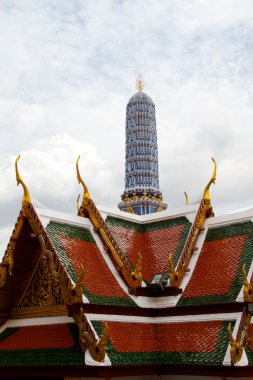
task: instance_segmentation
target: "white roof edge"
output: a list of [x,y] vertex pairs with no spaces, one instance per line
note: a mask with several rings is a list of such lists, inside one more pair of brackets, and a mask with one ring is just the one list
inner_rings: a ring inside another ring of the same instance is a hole
[[190,315],[184,314],[186,315],[164,316],[153,316],[155,317],[149,316],[123,315],[105,314],[85,313],[86,317],[91,321],[97,321],[101,320],[108,321],[120,322],[124,322],[155,323],[189,323],[194,322],[217,321],[240,320],[242,312],[226,312],[228,313],[221,312],[223,313],[201,314],[194,315]]
[[48,224],[49,221],[56,221],[58,222],[72,224],[78,226],[86,227],[90,228],[91,227],[91,223],[89,219],[75,215],[70,214],[57,211],[50,209],[39,208],[35,208],[35,210],[44,226]]
[[[99,210],[105,219],[108,216],[119,217],[124,220],[135,222],[142,224],[158,221],[170,219],[177,217],[185,216],[191,219],[192,215],[195,214],[199,206],[197,203],[193,205],[189,205],[171,210],[166,210],[155,213],[143,215],[137,215],[118,210],[119,209],[111,209],[107,207],[99,207]],[[50,220],[54,220],[62,223],[66,223],[91,228],[91,223],[89,219],[75,215],[54,210],[51,209],[35,207],[35,209],[43,224],[43,225],[47,225]],[[230,213],[206,219],[206,225],[211,228],[218,226],[226,225],[238,222],[238,223],[253,220],[253,207],[236,211],[234,213]]]
[[206,219],[206,223],[207,227],[212,227],[223,226],[236,223],[241,223],[247,221],[251,221],[253,218],[253,207],[250,207],[250,208],[242,210],[236,211],[233,213],[226,214],[211,218]]
[[158,221],[170,219],[177,217],[186,216],[190,216],[191,214],[195,214],[199,207],[199,204],[195,204],[193,205],[188,205],[183,207],[170,210],[169,209],[155,213],[148,214],[144,215],[138,215],[129,213],[116,209],[112,209],[105,207],[100,207],[99,210],[104,216],[108,216],[119,217],[122,219],[129,221],[137,222],[141,224]]
[[[194,204],[171,210],[166,210],[159,212],[150,214],[142,215],[138,215],[125,212],[118,209],[111,209],[107,207],[99,207],[99,210],[104,218],[108,216],[119,217],[124,220],[135,222],[142,224],[158,221],[170,219],[183,216],[187,217],[192,220],[192,215],[196,215],[195,214],[199,206],[200,205]],[[46,226],[50,220],[54,220],[63,223],[68,223],[81,226],[91,227],[91,223],[89,219],[75,215],[67,213],[46,208],[34,207],[43,225]]]
[[17,327],[30,326],[59,324],[66,323],[75,323],[72,317],[66,316],[58,316],[54,317],[41,317],[33,318],[13,319],[8,319],[0,328],[0,333],[1,333],[7,328]]

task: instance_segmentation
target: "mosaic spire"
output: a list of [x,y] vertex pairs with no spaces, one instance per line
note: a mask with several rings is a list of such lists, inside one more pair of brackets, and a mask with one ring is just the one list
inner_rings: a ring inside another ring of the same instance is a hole
[[162,202],[162,194],[159,188],[158,153],[156,125],[155,106],[151,98],[146,93],[142,92],[144,84],[140,76],[137,82],[137,86],[138,92],[131,97],[126,108],[126,140],[125,173],[125,190],[122,196],[122,202],[119,203],[120,210],[142,215],[152,213],[166,209],[167,205]]

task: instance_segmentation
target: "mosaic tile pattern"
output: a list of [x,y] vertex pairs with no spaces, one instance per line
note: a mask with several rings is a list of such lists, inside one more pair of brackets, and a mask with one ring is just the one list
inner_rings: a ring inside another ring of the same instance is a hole
[[210,229],[207,234],[205,241],[195,268],[190,281],[183,294],[178,304],[179,305],[208,304],[230,302],[235,302],[243,284],[242,277],[242,267],[245,262],[247,271],[253,258],[253,225],[251,221],[246,223],[234,224],[228,226]]
[[125,292],[124,292],[115,279],[104,260],[90,232],[81,227],[77,227],[72,225],[58,223],[51,221],[47,226],[46,231],[53,244],[55,249],[59,256],[66,270],[75,283],[77,280],[77,275],[80,271],[80,263],[82,263],[84,267],[83,293],[88,298],[90,302],[97,304],[131,306],[136,305]]
[[[122,201],[119,205],[120,210],[127,211],[130,204],[135,213],[142,215],[156,212],[160,206],[164,210],[168,206],[162,203],[162,194],[159,188],[158,154],[156,124],[155,105],[149,96],[141,91],[139,91],[130,98],[126,108],[126,132],[125,183],[125,190],[122,196]],[[145,191],[145,200],[143,197]]]
[[[223,361],[228,345],[228,338],[227,329],[229,321],[204,321],[202,322],[164,323],[156,324],[147,323],[113,322],[107,322],[109,329],[109,339],[107,343],[107,353],[113,365],[150,364],[206,364],[221,365]],[[100,336],[103,324],[103,322],[91,322]]]
[[43,364],[47,365],[60,364],[84,364],[84,358],[80,348],[78,337],[78,330],[75,324],[58,324],[56,325],[30,326],[15,328],[8,328],[0,334],[0,362],[1,366],[10,365],[34,365]]
[[146,282],[150,282],[155,274],[160,273],[166,273],[168,279],[169,274],[168,261],[169,254],[173,254],[173,262],[175,266],[179,259],[189,232],[191,224],[185,217],[183,217],[141,225],[137,223],[130,222],[109,216],[106,220],[106,222],[114,238],[120,247],[128,256],[132,264],[137,263],[137,255],[140,251],[143,260],[142,267],[143,277]]

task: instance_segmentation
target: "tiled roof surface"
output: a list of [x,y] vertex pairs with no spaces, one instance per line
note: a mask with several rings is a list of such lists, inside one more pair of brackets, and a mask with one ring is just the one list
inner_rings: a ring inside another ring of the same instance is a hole
[[154,274],[169,272],[168,263],[168,258],[169,254],[173,254],[173,262],[175,266],[178,261],[191,226],[191,224],[185,217],[181,217],[158,222],[154,222],[142,225],[109,216],[106,220],[106,222],[114,238],[120,247],[128,256],[132,264],[136,264],[138,251],[140,252],[143,260],[142,265],[142,272],[144,280],[150,282]]
[[179,305],[206,304],[229,302],[235,302],[238,295],[243,284],[242,275],[242,267],[245,262],[248,271],[250,265],[253,257],[253,224],[251,222],[233,224],[228,226],[215,228],[209,230],[192,276],[178,304]]
[[66,270],[75,283],[80,272],[80,264],[83,264],[84,269],[83,292],[90,302],[98,304],[117,305],[136,305],[121,288],[109,269],[102,256],[90,232],[81,227],[53,222],[51,221],[46,228],[47,233]]
[[29,326],[14,328],[6,328],[0,335],[0,366],[9,365],[25,365],[29,364],[33,365],[40,364],[83,364],[84,360],[80,347],[78,337],[78,330],[75,324],[54,324],[56,325]]
[[[221,365],[223,361],[228,344],[228,336],[227,331],[228,321],[204,321],[202,322],[160,323],[114,322],[107,322],[109,329],[109,338],[107,342],[107,353],[113,365],[150,364],[203,364]],[[93,321],[92,323],[100,336],[102,329],[102,322]]]

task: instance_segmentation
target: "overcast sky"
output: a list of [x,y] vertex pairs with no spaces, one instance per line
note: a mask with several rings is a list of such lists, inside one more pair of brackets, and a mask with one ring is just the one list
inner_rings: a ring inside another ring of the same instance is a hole
[[211,156],[216,158],[218,166],[216,186],[211,189],[213,208],[217,215],[253,205],[253,0],[247,0],[62,0],[0,0],[0,256],[3,251],[21,206],[22,188],[16,187],[14,165],[15,157],[21,153],[20,172],[32,196],[48,207],[76,214],[76,199],[81,189],[76,182],[75,159],[81,154],[80,170],[97,204],[116,207],[124,188],[124,163],[125,109],[130,96],[137,91],[134,86],[140,72],[146,84],[144,91],[150,95],[156,105],[160,179],[160,187],[170,210],[184,205],[184,189],[192,202],[201,194],[213,171]]

